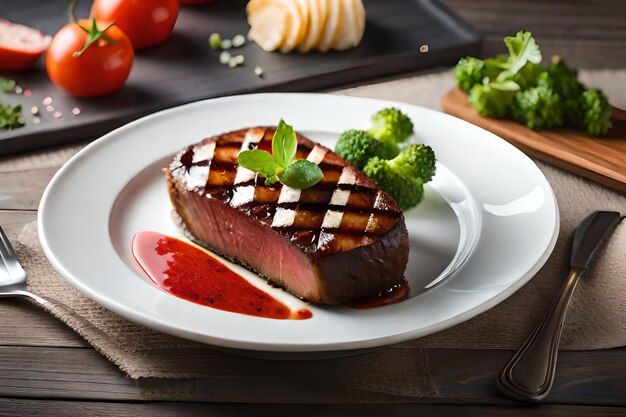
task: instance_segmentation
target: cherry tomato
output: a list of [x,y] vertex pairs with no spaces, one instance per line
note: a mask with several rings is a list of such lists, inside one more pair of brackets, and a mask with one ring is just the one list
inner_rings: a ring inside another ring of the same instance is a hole
[[[131,68],[134,55],[133,48],[128,38],[121,30],[114,26],[107,29],[102,36],[85,49],[79,57],[74,54],[82,50],[88,40],[88,36],[78,24],[84,28],[89,29],[96,22],[87,20],[81,20],[77,23],[68,23],[55,35],[46,54],[46,67],[49,77],[53,82],[73,95],[78,96],[97,96],[109,94],[121,88],[128,77]],[[107,25],[103,23],[97,23],[98,29],[103,30]],[[115,43],[109,43],[108,39],[112,40]]]
[[35,29],[0,18],[0,70],[24,70],[32,67],[37,59],[50,43],[52,38]]
[[91,11],[91,16],[102,22],[114,22],[129,38],[136,49],[154,46],[165,42],[170,36],[176,21],[179,9],[179,0],[94,0]]

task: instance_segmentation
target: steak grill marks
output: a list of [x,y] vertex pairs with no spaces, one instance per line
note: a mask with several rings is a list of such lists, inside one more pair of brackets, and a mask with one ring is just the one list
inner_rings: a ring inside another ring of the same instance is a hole
[[378,240],[392,229],[399,220],[402,213],[385,209],[379,205],[381,195],[379,190],[355,184],[355,169],[350,166],[339,166],[326,157],[328,149],[318,145],[311,148],[302,140],[298,140],[296,159],[306,159],[319,165],[324,174],[322,181],[309,189],[299,190],[277,183],[265,186],[263,177],[237,164],[237,156],[240,151],[257,148],[271,151],[271,142],[274,132],[273,128],[254,128],[220,136],[218,141],[212,137],[189,148],[180,157],[180,166],[172,170],[172,175],[180,180],[188,190],[198,192],[209,198],[217,198],[257,220],[271,227],[308,253],[319,255],[330,252],[344,251],[360,246],[370,244]]

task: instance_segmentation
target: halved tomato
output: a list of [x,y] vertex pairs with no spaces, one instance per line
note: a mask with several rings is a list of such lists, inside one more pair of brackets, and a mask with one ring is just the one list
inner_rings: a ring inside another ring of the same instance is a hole
[[48,47],[51,41],[51,37],[33,28],[6,20],[0,18],[0,70],[6,70],[10,71],[19,70],[24,70],[32,67],[37,59]]

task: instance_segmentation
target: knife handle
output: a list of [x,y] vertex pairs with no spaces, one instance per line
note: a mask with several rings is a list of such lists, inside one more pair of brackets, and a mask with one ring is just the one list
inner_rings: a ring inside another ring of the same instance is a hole
[[498,389],[504,393],[520,400],[534,402],[542,400],[550,391],[554,379],[560,338],[566,311],[569,301],[579,278],[586,269],[572,268],[558,296],[551,306],[546,316],[533,331],[527,340],[501,371],[497,380]]

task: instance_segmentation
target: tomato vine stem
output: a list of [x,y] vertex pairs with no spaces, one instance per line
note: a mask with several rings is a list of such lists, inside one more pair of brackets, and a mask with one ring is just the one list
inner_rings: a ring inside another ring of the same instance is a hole
[[88,29],[80,25],[78,25],[88,36],[84,46],[80,51],[74,52],[73,57],[80,57],[84,52],[90,46],[95,42],[100,39],[104,40],[111,45],[113,45],[117,42],[105,35],[106,31],[116,23],[114,22],[109,25],[103,30],[98,29],[96,20],[94,17],[92,20],[92,26]]
[[78,0],[70,0],[69,7],[69,18],[70,22],[74,23],[79,26],[79,28],[85,32],[88,36],[84,46],[81,50],[73,53],[73,57],[80,57],[88,47],[98,40],[101,39],[105,40],[109,45],[113,45],[117,42],[105,34],[106,31],[115,24],[115,22],[111,23],[104,30],[99,30],[97,26],[96,19],[92,17],[92,26],[88,29],[78,23],[75,14],[75,8]]

